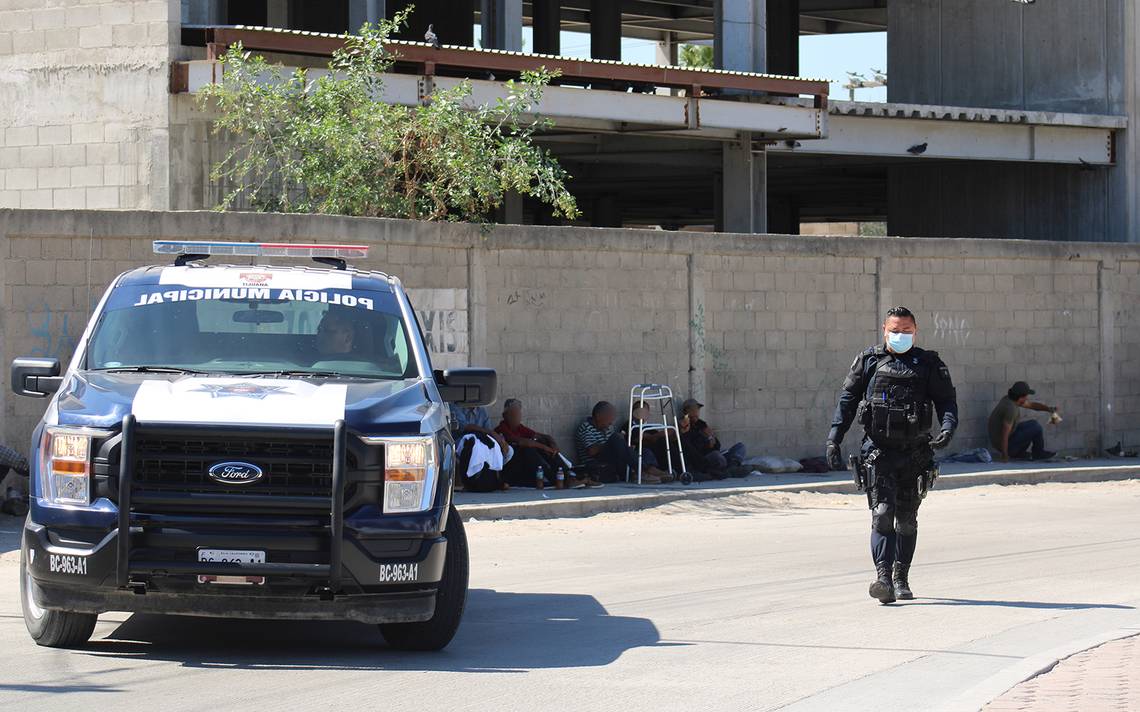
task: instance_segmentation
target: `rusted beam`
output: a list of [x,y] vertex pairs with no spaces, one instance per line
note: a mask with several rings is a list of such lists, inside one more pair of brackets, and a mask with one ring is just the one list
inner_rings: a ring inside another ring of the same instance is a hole
[[[827,81],[716,70],[705,70],[665,66],[624,64],[619,62],[477,49],[454,46],[435,48],[425,43],[392,41],[387,44],[400,61],[430,66],[482,71],[520,72],[541,68],[561,72],[562,78],[686,88],[696,86],[714,90],[735,90],[796,96],[807,95],[815,97],[817,106],[824,106],[829,88]],[[207,43],[226,46],[240,42],[245,49],[292,54],[328,56],[344,45],[344,37],[325,34],[241,28],[214,27],[207,30]]]
[[171,94],[175,94],[184,93],[189,91],[189,64],[182,62],[171,62],[169,84]]

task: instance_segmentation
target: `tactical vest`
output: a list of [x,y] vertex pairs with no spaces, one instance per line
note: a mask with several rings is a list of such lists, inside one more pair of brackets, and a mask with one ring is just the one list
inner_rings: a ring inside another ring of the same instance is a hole
[[932,410],[927,392],[929,368],[918,355],[909,356],[904,354],[893,358],[888,355],[878,357],[876,367],[859,408],[859,420],[869,438],[880,447],[903,449],[917,445],[930,428],[932,417]]

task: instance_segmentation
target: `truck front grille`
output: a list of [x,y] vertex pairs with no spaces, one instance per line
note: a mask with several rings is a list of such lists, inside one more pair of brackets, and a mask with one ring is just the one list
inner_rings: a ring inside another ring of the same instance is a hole
[[[223,436],[196,435],[192,437],[148,436],[144,430],[136,440],[134,482],[135,488],[149,492],[311,497],[330,497],[332,482],[333,445],[331,438],[318,439],[274,438],[242,438],[227,434]],[[213,465],[228,461],[245,462],[261,468],[263,475],[258,481],[244,485],[220,483],[209,477],[208,472]]]

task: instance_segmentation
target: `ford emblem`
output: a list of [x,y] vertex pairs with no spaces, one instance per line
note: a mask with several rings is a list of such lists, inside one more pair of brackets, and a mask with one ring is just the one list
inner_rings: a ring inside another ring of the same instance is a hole
[[263,472],[261,468],[253,464],[242,462],[221,462],[209,467],[208,476],[215,481],[223,484],[238,485],[252,484],[262,478]]

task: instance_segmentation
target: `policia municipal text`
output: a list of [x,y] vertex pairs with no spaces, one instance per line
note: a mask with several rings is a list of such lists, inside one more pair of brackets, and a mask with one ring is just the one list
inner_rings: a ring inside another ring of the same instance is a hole
[[[851,456],[857,486],[866,491],[872,514],[871,547],[877,577],[868,593],[885,605],[899,599],[914,599],[907,578],[917,542],[917,511],[937,475],[931,449],[947,447],[958,424],[956,394],[947,368],[937,353],[912,346],[918,330],[914,314],[903,306],[888,310],[883,327],[884,342],[861,353],[855,358],[841,391],[826,446],[826,457],[831,469],[845,470],[838,446],[855,419],[859,421],[865,432],[860,456]],[[932,401],[941,421],[941,432],[933,438],[927,433],[931,425]]]

